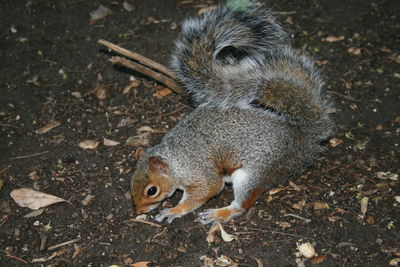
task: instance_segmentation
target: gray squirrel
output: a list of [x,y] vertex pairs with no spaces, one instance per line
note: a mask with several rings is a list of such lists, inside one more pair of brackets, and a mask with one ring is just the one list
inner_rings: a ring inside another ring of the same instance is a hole
[[305,169],[325,148],[320,144],[332,134],[333,123],[330,117],[331,105],[322,92],[323,82],[311,59],[291,48],[282,27],[276,21],[271,10],[254,6],[241,10],[222,6],[199,17],[185,20],[172,57],[172,68],[198,107],[165,135],[160,144],[148,149],[139,160],[131,181],[131,192],[136,214],[146,213],[156,208],[177,190],[183,190],[182,200],[174,207],[162,210],[155,219],[160,222],[166,218],[168,223],[198,208],[221,191],[226,183],[232,183],[234,199],[228,207],[209,209],[198,214],[198,220],[204,224],[227,221],[242,214],[252,206],[265,189],[273,184],[282,183]]

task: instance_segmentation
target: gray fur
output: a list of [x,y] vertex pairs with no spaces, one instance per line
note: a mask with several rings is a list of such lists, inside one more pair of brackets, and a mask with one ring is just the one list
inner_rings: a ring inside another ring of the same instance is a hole
[[[225,6],[206,14],[202,17],[185,21],[172,58],[172,66],[193,99],[199,106],[166,135],[160,144],[147,150],[138,163],[135,177],[144,177],[148,176],[147,160],[151,157],[158,157],[168,164],[174,180],[173,190],[180,188],[184,190],[194,183],[211,184],[219,178],[215,166],[215,155],[232,155],[230,164],[240,167],[247,178],[234,185],[235,199],[231,206],[240,211],[231,216],[236,216],[241,213],[240,208],[255,188],[268,187],[275,183],[283,183],[290,177],[299,173],[314,160],[324,148],[319,144],[331,134],[333,125],[330,115],[331,104],[325,99],[322,89],[323,82],[311,59],[291,48],[285,40],[286,35],[279,24],[274,19],[270,10],[252,8],[246,11],[233,11]],[[209,210],[199,215],[201,222],[208,223],[213,221],[214,210]],[[165,210],[156,219],[161,220],[167,216],[169,221],[182,215],[171,214],[169,210]],[[132,195],[141,190],[132,188]]]

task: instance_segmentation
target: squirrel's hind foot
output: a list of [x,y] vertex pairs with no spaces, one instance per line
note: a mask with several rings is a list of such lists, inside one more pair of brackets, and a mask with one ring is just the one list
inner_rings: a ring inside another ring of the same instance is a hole
[[239,216],[244,213],[245,209],[244,208],[240,208],[234,207],[231,205],[230,206],[222,208],[216,209],[211,209],[205,210],[205,211],[198,214],[198,220],[204,225],[217,222],[227,222],[234,218],[235,217]]

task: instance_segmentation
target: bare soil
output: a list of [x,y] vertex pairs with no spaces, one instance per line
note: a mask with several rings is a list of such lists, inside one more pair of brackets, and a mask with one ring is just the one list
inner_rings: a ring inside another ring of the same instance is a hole
[[[130,177],[135,167],[135,154],[139,147],[123,145],[128,138],[137,135],[139,127],[148,126],[157,131],[149,135],[150,146],[155,144],[193,107],[187,99],[173,93],[160,98],[152,96],[164,86],[128,69],[113,66],[108,61],[110,53],[96,43],[98,39],[105,39],[142,54],[167,65],[172,42],[179,31],[179,22],[186,17],[197,14],[201,7],[213,1],[184,1],[130,0],[134,7],[132,13],[125,10],[121,1],[100,1],[114,13],[91,25],[89,13],[98,7],[99,1],[69,0],[64,1],[32,0],[23,1],[3,0],[0,4],[0,152],[0,202],[0,266],[21,266],[28,262],[38,266],[128,266],[141,261],[153,262],[151,266],[203,266],[204,256],[214,260],[223,255],[242,266],[301,266],[302,262],[307,266],[387,266],[392,259],[400,258],[400,196],[399,175],[400,111],[399,99],[400,55],[400,3],[396,0],[376,1],[354,0],[324,1],[312,0],[306,1],[272,0],[267,2],[278,12],[278,18],[289,32],[292,45],[314,56],[324,73],[328,94],[335,103],[336,132],[327,152],[301,176],[282,186],[277,194],[264,193],[251,213],[224,226],[225,230],[239,239],[225,243],[218,235],[212,243],[205,240],[210,226],[199,225],[192,213],[170,224],[149,224],[131,220],[135,217],[128,194]],[[24,218],[31,210],[17,205],[10,196],[11,190],[26,187],[61,197],[69,201],[46,207],[41,215]],[[320,256],[310,260],[296,256],[298,242],[311,242]],[[231,194],[229,188],[202,208],[223,206],[230,202]],[[98,148],[84,150],[77,144],[87,139],[100,141]],[[54,119],[61,124],[44,134],[34,132]],[[106,91],[105,99],[99,99],[91,90],[103,86]],[[124,88],[132,83],[133,77],[141,83],[124,95]],[[360,201],[368,197],[367,213],[362,217]],[[104,146],[102,137],[120,142],[117,146]],[[53,246],[71,240],[75,242],[51,249]],[[177,202],[179,195],[168,201],[167,206]],[[151,223],[156,211],[148,214],[147,221]],[[389,172],[384,177],[377,172]],[[339,40],[328,38],[344,36]]]

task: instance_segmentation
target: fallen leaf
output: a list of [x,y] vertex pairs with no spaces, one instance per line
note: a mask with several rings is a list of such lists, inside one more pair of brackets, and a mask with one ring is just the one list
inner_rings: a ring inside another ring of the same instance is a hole
[[312,264],[319,264],[325,261],[327,258],[325,255],[321,255],[319,256],[318,256],[314,258],[311,260]]
[[341,139],[335,138],[331,138],[329,141],[330,146],[332,147],[336,147],[343,143],[343,140]]
[[160,90],[153,94],[154,97],[161,98],[166,96],[172,93],[173,92],[169,89],[167,88],[163,88],[165,89]]
[[140,127],[137,131],[138,133],[147,132],[152,132],[150,133],[154,132],[154,128],[153,130],[150,126],[144,126]]
[[55,203],[67,201],[63,199],[49,194],[44,193],[28,188],[19,188],[21,189],[16,189],[11,192],[10,194],[11,196],[18,205],[22,207],[27,207],[34,210],[37,210],[43,207],[45,207]]
[[134,10],[134,6],[132,4],[125,1],[123,3],[123,7],[126,11],[131,12]]
[[394,197],[397,202],[400,203],[400,195],[397,195]]
[[79,143],[79,147],[83,148],[84,149],[96,149],[99,143],[98,141],[92,140],[85,140]]
[[297,243],[297,248],[299,251],[304,257],[309,259],[314,257],[316,254],[315,250],[313,246],[310,242],[306,242],[301,244]]
[[140,134],[136,136],[129,137],[125,142],[125,145],[138,147],[141,146],[148,146],[149,144],[149,138],[148,140],[149,133],[147,132]]
[[293,226],[289,223],[287,222],[282,222],[278,224],[280,225],[279,226],[283,228],[289,228]]
[[56,127],[58,127],[61,123],[57,121],[54,121],[56,120],[50,122],[44,126],[40,128],[35,131],[36,134],[42,134],[46,133]]
[[121,119],[121,120],[116,127],[119,128],[120,128],[133,123],[137,121],[138,120],[133,119],[129,117],[125,118]]
[[42,214],[44,210],[45,209],[38,209],[40,210],[36,210],[29,213],[23,216],[25,218],[37,217],[38,216]]
[[333,36],[329,36],[324,39],[323,40],[323,41],[330,42],[336,42],[344,40],[346,38],[343,36],[338,36],[340,37]]
[[37,172],[35,171],[31,171],[33,172],[29,173],[28,177],[33,180],[34,180],[38,179]]
[[278,193],[287,189],[289,187],[281,187],[279,188],[274,188],[270,190],[269,191],[269,195],[273,195]]
[[90,91],[89,93],[95,94],[96,97],[101,100],[105,99],[107,95],[107,87],[106,85],[102,85]]
[[152,262],[146,262],[142,261],[144,262],[139,262],[129,265],[132,267],[146,267]]
[[233,260],[228,257],[224,255],[222,255],[215,260],[215,265],[218,266],[227,266],[231,267],[238,266]]
[[124,94],[129,94],[132,88],[138,87],[141,83],[139,80],[136,80],[134,81],[130,84],[124,88],[123,93]]
[[323,202],[317,201],[311,203],[312,205],[314,210],[320,210],[325,209],[327,208],[327,204]]
[[79,99],[82,98],[81,93],[79,92],[71,92],[71,95]]
[[216,233],[220,231],[219,225],[217,224],[216,224],[212,226],[207,233],[206,242],[208,243],[212,243],[214,242],[216,237]]
[[229,234],[225,231],[220,223],[218,223],[220,230],[222,239],[226,242],[230,242],[238,237],[235,236],[230,234]]
[[0,212],[7,213],[9,213],[11,211],[9,203],[6,200],[0,199]]
[[363,197],[360,202],[361,210],[362,217],[364,217],[366,213],[368,208],[368,204],[369,198],[367,197]]
[[202,267],[213,267],[215,266],[214,263],[213,259],[205,255],[201,256],[198,258],[203,261],[203,263]]
[[141,147],[139,147],[135,150],[134,155],[135,160],[139,160],[144,153],[145,152],[143,148]]
[[389,172],[385,172],[379,171],[381,172],[377,172],[376,175],[378,178],[386,180],[387,179],[395,181],[399,180],[398,179],[398,174],[396,174]]
[[203,7],[200,9],[199,10],[197,13],[200,17],[203,14],[213,10],[217,8],[219,6],[215,5],[211,5],[213,6],[207,6]]
[[361,50],[360,48],[350,47],[347,51],[352,54],[357,56],[361,54]]
[[289,185],[296,191],[301,191],[301,188],[293,182],[291,181],[289,181]]
[[390,260],[389,263],[390,266],[398,266],[400,262],[400,258],[394,258]]
[[103,144],[106,146],[115,146],[120,144],[119,142],[105,138],[104,136],[103,138]]
[[97,20],[99,20],[107,16],[112,14],[113,12],[108,8],[100,4],[99,3],[99,7],[95,10],[91,12],[90,13],[90,18],[91,16],[90,23],[91,24],[93,24],[97,22]]

